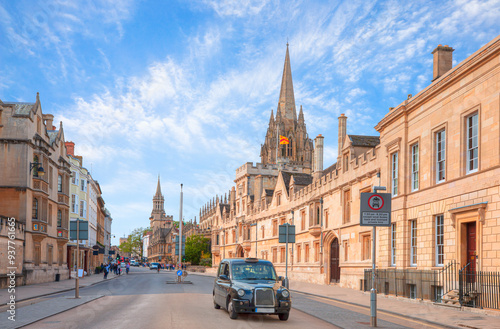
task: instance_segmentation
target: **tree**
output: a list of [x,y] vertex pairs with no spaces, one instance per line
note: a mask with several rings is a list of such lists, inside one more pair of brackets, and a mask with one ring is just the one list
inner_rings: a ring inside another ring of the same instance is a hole
[[121,252],[129,253],[132,255],[138,255],[142,260],[144,250],[143,249],[143,238],[144,234],[152,230],[149,228],[137,228],[129,235],[126,241],[120,244],[119,248]]
[[210,254],[210,239],[206,238],[201,235],[192,235],[186,239],[185,246],[185,251],[186,261],[194,265],[198,265],[202,256],[206,254]]

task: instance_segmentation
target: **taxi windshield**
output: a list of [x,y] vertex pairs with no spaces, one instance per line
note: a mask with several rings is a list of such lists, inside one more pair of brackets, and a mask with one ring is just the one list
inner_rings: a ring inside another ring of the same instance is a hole
[[231,265],[232,275],[233,280],[271,280],[276,281],[276,274],[274,268],[272,264],[266,263],[234,263]]

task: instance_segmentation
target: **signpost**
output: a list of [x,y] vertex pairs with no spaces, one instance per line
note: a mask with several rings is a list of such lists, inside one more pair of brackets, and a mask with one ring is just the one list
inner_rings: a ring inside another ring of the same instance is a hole
[[288,289],[289,287],[289,282],[287,274],[288,264],[288,243],[295,243],[295,225],[291,225],[287,223],[284,224],[279,226],[279,243],[286,243],[286,251],[285,253],[286,257],[286,261],[284,286]]
[[372,287],[370,293],[371,325],[373,327],[377,327],[377,317],[376,312],[377,308],[376,303],[375,275],[376,263],[375,261],[376,257],[376,226],[391,227],[391,193],[377,193],[378,190],[386,190],[386,187],[375,186],[373,189],[373,193],[361,193],[360,204],[360,226],[373,226],[372,241]]
[[79,264],[79,240],[88,240],[88,221],[85,221],[77,219],[76,221],[70,221],[70,240],[77,240],[77,258],[76,263],[77,267],[76,269],[75,292],[75,298],[79,298],[79,280],[80,272],[83,277],[83,268],[81,272],[78,268]]

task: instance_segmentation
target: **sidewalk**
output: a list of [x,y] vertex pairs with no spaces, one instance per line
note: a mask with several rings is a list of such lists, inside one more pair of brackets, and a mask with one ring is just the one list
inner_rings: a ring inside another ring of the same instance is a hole
[[[423,320],[433,324],[455,328],[500,328],[500,311],[484,310],[469,308],[457,309],[436,305],[429,301],[413,300],[406,298],[377,294],[377,309],[380,315],[381,312],[399,315],[410,319]],[[352,305],[370,307],[370,296],[369,292],[364,292],[347,288],[343,288],[333,285],[323,285],[294,281],[290,281],[290,289],[292,292],[329,299]],[[190,272],[192,275],[215,276],[215,274],[209,273]]]
[[[73,290],[75,289],[75,279],[68,279],[57,282],[56,281],[30,285],[21,286],[15,287],[15,297],[16,303],[29,299],[62,292]],[[80,288],[89,286],[104,281],[103,274],[93,274],[93,275],[80,278],[79,283]],[[11,294],[9,293],[7,288],[0,290],[0,305],[6,305],[10,298]],[[107,280],[113,279],[119,276],[110,273]]]

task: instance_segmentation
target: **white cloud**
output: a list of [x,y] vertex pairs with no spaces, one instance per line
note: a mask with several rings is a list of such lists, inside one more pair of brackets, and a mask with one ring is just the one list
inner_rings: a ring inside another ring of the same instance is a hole
[[269,1],[265,0],[241,0],[237,1],[231,0],[202,0],[205,4],[212,8],[219,16],[232,16],[241,17],[249,15],[251,16],[259,14]]

